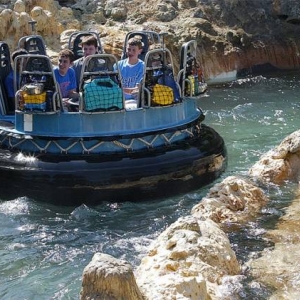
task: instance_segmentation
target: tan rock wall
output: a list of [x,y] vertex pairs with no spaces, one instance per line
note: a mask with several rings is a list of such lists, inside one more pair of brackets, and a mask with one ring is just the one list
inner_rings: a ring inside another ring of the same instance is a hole
[[[64,7],[65,8],[60,7],[57,2],[52,0],[42,1],[30,1],[18,0],[14,5],[14,6],[8,9],[3,9],[0,14],[0,21],[1,25],[0,32],[0,40],[6,41],[12,51],[16,49],[19,39],[22,37],[33,33],[42,35],[46,42],[47,46],[58,53],[61,47],[59,40],[60,33],[69,28],[80,29],[81,27],[79,22],[74,17],[72,9]],[[36,21],[35,29],[33,32],[31,24],[30,26],[28,21],[34,21]]]
[[184,41],[196,39],[198,46],[198,59],[204,70],[204,75],[206,79],[220,74],[247,69],[246,72],[251,72],[251,66],[269,64],[282,69],[294,69],[299,67],[300,32],[297,27],[298,21],[297,12],[300,8],[300,2],[293,1],[293,5],[287,5],[285,0],[267,1],[258,0],[252,3],[242,0],[228,1],[214,0],[200,1],[183,1],[166,3],[158,0],[139,0],[123,2],[110,0],[102,1],[55,1],[21,0],[9,2],[5,0],[0,0],[0,12],[0,20],[2,25],[0,29],[0,40],[6,40],[12,49],[16,47],[18,39],[30,32],[30,27],[26,24],[29,18],[37,20],[37,33],[43,35],[49,48],[57,53],[62,46],[59,41],[61,32],[71,29],[91,29],[99,31],[104,41],[104,47],[107,52],[119,55],[126,32],[131,29],[149,29],[169,33],[166,41],[167,45],[175,56],[176,67],[178,67],[179,50]]
[[300,175],[300,130],[294,132],[290,135],[285,138],[278,146],[271,150],[261,157],[259,161],[250,168],[249,172],[250,176],[251,176],[265,182],[272,182],[276,184],[283,184],[287,180],[299,181]]
[[165,230],[158,238],[151,247],[147,255],[142,261],[136,272],[137,282],[147,299],[210,299],[211,295],[209,295],[207,291],[209,287],[214,286],[215,293],[223,276],[228,275],[237,275],[240,271],[240,267],[227,237],[217,224],[208,219],[201,221],[191,216],[187,216],[178,220]]

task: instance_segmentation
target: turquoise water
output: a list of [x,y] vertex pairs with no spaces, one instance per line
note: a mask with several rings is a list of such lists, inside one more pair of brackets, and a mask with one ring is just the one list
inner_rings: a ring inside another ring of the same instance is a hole
[[[78,299],[81,286],[81,278],[84,267],[88,264],[95,252],[103,252],[128,261],[135,267],[139,265],[141,259],[145,254],[150,243],[169,225],[181,216],[189,214],[191,207],[200,201],[211,186],[207,186],[196,191],[166,199],[136,203],[105,203],[96,207],[81,206],[77,207],[59,207],[44,203],[38,199],[19,198],[0,202],[0,299]],[[300,127],[299,108],[299,73],[279,73],[266,76],[260,76],[211,87],[207,95],[199,100],[199,104],[206,114],[206,123],[218,131],[223,137],[228,148],[229,163],[226,171],[218,181],[230,175],[246,174],[248,170],[262,154],[280,143],[282,139]],[[273,201],[263,210],[262,215],[256,222],[232,232],[230,239],[239,259],[245,262],[250,253],[257,252],[269,245],[256,233],[262,228],[269,228],[273,226],[276,218],[282,214],[282,210],[290,201],[290,185],[280,188],[273,188],[268,191]],[[251,288],[246,280],[240,294],[243,299],[265,299],[270,291],[267,287],[258,289]]]

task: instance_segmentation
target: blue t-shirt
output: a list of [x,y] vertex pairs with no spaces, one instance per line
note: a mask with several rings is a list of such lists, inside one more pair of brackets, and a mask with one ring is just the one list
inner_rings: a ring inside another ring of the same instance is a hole
[[[139,59],[137,63],[134,65],[129,64],[128,59],[129,58],[118,61],[118,65],[121,75],[122,88],[132,88],[136,87],[136,85],[142,81],[144,73],[144,65],[145,65],[143,61]],[[133,98],[130,94],[125,94],[125,99],[131,99]],[[115,71],[117,69],[115,65],[114,66]]]
[[76,79],[75,71],[71,68],[69,68],[67,72],[64,76],[59,73],[59,69],[57,66],[54,70],[54,72],[56,80],[60,87],[61,93],[63,98],[67,98],[70,90],[76,90],[77,86]]
[[121,60],[118,62],[118,66],[120,70],[121,75],[121,79],[123,88],[132,88],[136,87],[136,84],[140,83],[143,77],[144,73],[144,63],[143,61],[139,59],[139,61],[134,65],[129,64],[128,59],[123,59],[125,60]]

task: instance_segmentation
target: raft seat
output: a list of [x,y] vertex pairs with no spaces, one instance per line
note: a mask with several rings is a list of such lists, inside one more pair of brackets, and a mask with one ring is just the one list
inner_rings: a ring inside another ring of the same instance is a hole
[[192,40],[182,45],[181,51],[180,62],[180,71],[178,72],[177,79],[178,82],[184,95],[184,96],[188,96],[192,97],[195,96],[199,96],[200,94],[205,92],[207,88],[207,84],[204,82],[203,75],[200,65],[197,60],[197,44],[195,40]]
[[35,54],[46,55],[46,47],[43,39],[42,36],[38,35],[31,35],[29,36],[21,37],[18,43],[18,48],[24,48],[30,54]]
[[[19,55],[16,60],[21,62],[22,69],[21,67],[19,79],[16,78],[15,83],[17,92],[16,95],[16,107],[19,112],[46,113],[54,113],[58,110],[63,110],[62,99],[61,93],[55,78],[52,64],[49,57],[45,55],[35,54]],[[35,86],[41,86],[41,92],[36,94],[29,91]]]
[[12,114],[14,113],[13,109],[11,109],[12,104],[8,102],[13,100],[9,99],[7,93],[4,83],[6,78],[10,72],[12,68],[11,67],[10,53],[8,44],[4,42],[0,42],[0,99],[0,113],[1,115]]
[[47,73],[52,71],[52,65],[50,61],[44,56],[29,56],[26,63],[25,70],[23,71],[32,72],[36,74],[39,74],[39,72],[47,72]]
[[136,37],[140,37],[141,40],[143,44],[142,52],[140,53],[139,58],[140,59],[144,61],[147,53],[152,46],[155,45],[160,45],[161,43],[160,35],[156,32],[147,30],[142,30],[140,31],[134,31],[127,33],[124,43],[123,48],[121,59],[123,59],[127,58],[127,54],[126,50],[128,41],[131,38]]
[[98,53],[104,53],[104,51],[101,44],[100,38],[98,33],[93,31],[80,31],[78,32],[74,32],[70,35],[68,45],[68,49],[72,50],[74,54],[75,60],[79,58],[83,57],[83,51],[81,45],[80,45],[83,38],[89,36],[93,36],[97,39],[98,49]]
[[142,50],[138,57],[140,59],[144,61],[145,59],[146,53],[148,52],[149,48],[149,38],[147,32],[138,31],[136,32],[131,32],[126,36],[124,44],[123,51],[121,58],[122,59],[128,58],[127,57],[127,53],[126,48],[127,50],[127,44],[128,40],[134,37],[139,37],[141,40],[143,45]]
[[181,101],[181,90],[173,75],[173,63],[171,54],[169,50],[165,48],[159,48],[148,51],[148,52],[145,58],[145,69],[144,76],[142,82],[142,102],[144,106],[163,106],[172,105],[176,103]]
[[97,54],[86,57],[83,63],[81,76],[80,77],[79,89],[81,97],[79,109],[81,112],[91,113],[113,111],[119,111],[124,109],[124,98],[122,90],[119,71],[114,70],[113,67],[117,60],[114,55],[106,54]]

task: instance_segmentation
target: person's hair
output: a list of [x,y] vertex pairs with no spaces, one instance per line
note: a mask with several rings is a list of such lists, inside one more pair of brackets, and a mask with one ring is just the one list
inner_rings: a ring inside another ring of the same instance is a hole
[[14,61],[16,57],[20,55],[24,55],[28,54],[27,50],[26,50],[22,48],[18,49],[12,53],[12,61]]
[[97,38],[93,35],[87,35],[89,36],[85,36],[82,38],[80,43],[79,46],[84,47],[82,46],[87,45],[89,46],[93,45],[97,48],[98,47],[98,43]]
[[142,49],[144,45],[142,41],[142,37],[137,35],[138,36],[135,36],[131,38],[128,40],[127,45],[134,46],[138,46],[139,49]]
[[58,55],[60,57],[66,57],[70,59],[70,62],[73,62],[75,58],[73,51],[72,51],[69,49],[64,49],[60,51]]

